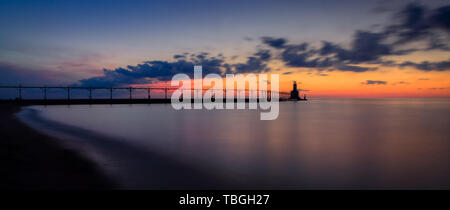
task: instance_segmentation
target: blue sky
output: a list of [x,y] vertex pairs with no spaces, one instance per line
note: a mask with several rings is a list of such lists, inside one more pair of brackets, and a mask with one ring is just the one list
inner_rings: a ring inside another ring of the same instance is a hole
[[245,42],[244,37],[257,39],[261,36],[281,36],[297,41],[319,42],[320,40],[347,41],[355,29],[369,28],[374,24],[379,24],[385,21],[386,17],[375,12],[378,4],[361,1],[193,1],[127,1],[123,0],[85,1],[64,0],[60,1],[18,1],[1,1],[0,14],[0,23],[3,28],[0,33],[2,49],[8,61],[41,65],[61,59],[60,56],[77,57],[77,53],[97,54],[114,57],[115,61],[105,60],[113,65],[133,64],[148,59],[161,59],[170,57],[174,53],[182,51],[205,51],[230,54],[228,56],[241,55],[253,49],[256,44]]

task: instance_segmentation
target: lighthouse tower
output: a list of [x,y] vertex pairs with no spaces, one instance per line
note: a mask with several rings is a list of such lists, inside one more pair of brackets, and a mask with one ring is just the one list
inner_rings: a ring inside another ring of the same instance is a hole
[[294,81],[293,86],[293,90],[291,92],[290,98],[288,99],[293,100],[300,100],[299,94],[299,90],[298,92],[296,81]]

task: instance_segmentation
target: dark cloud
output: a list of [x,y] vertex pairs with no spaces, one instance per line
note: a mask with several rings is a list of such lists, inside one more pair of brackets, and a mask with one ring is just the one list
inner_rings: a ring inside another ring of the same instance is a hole
[[427,34],[430,27],[431,27],[427,20],[425,16],[425,7],[416,3],[411,3],[405,7],[402,11],[397,14],[397,17],[401,20],[401,24],[390,26],[388,30],[398,34],[399,38],[398,43],[408,42],[415,39],[423,36]]
[[174,55],[173,58],[176,59],[185,59],[186,57],[186,55]]
[[205,52],[201,52],[197,54],[179,54],[172,56],[176,61],[165,61],[159,60],[147,61],[141,64],[135,65],[130,65],[125,68],[107,69],[102,70],[104,75],[80,80],[76,85],[97,87],[100,86],[105,87],[126,85],[133,84],[139,84],[150,83],[154,80],[163,81],[168,81],[176,74],[183,73],[193,77],[193,67],[196,65],[201,65],[204,75],[212,73],[223,75],[229,73],[250,73],[265,72],[271,70],[267,67],[267,63],[271,58],[271,54],[269,50],[260,49],[251,56],[248,57],[246,63],[240,63],[230,64],[225,62],[225,58],[221,53],[216,57],[211,57],[209,53]]
[[[281,49],[280,57],[286,66],[292,67],[313,68],[344,71],[362,72],[376,70],[376,68],[370,68],[351,65],[345,63],[361,63],[362,61],[378,59],[381,54],[388,54],[390,50],[380,44],[377,44],[379,39],[378,35],[366,32],[359,32],[353,44],[353,48],[358,50],[347,50],[330,42],[323,42],[323,47],[318,50],[310,47],[308,43],[294,44],[287,44],[283,41],[283,45],[278,45],[277,49]],[[265,37],[266,40],[286,40],[281,38],[271,38]],[[364,51],[364,53],[357,53],[360,51]],[[329,55],[335,55],[330,58]],[[273,46],[272,42],[269,46]]]
[[429,80],[429,78],[420,78],[417,80],[421,80],[426,81],[424,80]]
[[286,66],[293,67],[305,67],[309,68],[316,67],[326,67],[329,65],[327,64],[324,65],[322,61],[318,58],[311,58],[311,57],[316,54],[314,50],[308,50],[308,44],[306,43],[301,43],[303,44],[293,45],[285,45],[283,46],[283,50],[281,54],[281,58],[284,62]]
[[405,62],[398,65],[401,67],[407,67],[407,66],[416,68],[417,69],[425,71],[445,71],[450,70],[450,61],[434,62],[429,62],[425,61],[420,63],[409,62]]
[[[448,49],[446,45],[442,46],[442,40],[435,35],[439,30],[443,30],[445,32],[450,32],[450,6],[445,6],[431,10],[420,4],[416,3],[412,3],[407,5],[407,6],[395,16],[400,20],[398,24],[395,24],[388,27],[387,28],[386,32],[394,34],[398,36],[398,40],[395,44],[401,44],[419,40],[428,40],[430,44],[431,48],[439,48],[444,47]],[[441,43],[436,46],[436,42]]]
[[248,57],[246,62],[244,63],[233,64],[232,66],[235,68],[235,72],[238,73],[249,73],[266,72],[270,70],[267,66],[267,62],[271,59],[271,54],[269,50],[266,50],[260,49],[252,56]]
[[341,62],[359,63],[377,60],[382,56],[392,54],[392,47],[381,42],[386,39],[386,35],[382,33],[376,33],[365,31],[357,31],[354,36],[350,49],[345,49],[341,47],[330,42],[323,42],[323,45],[319,52],[322,55],[334,55],[337,60]]
[[149,83],[149,79],[156,79],[162,81],[170,80],[172,76],[178,73],[182,73],[193,76],[193,65],[202,65],[203,73],[207,74],[211,73],[222,74],[222,69],[227,67],[225,64],[223,59],[213,58],[207,57],[208,53],[199,53],[201,54],[191,55],[191,60],[180,59],[172,62],[166,61],[148,61],[134,66],[130,65],[125,68],[117,68],[112,70],[106,69],[103,70],[104,75],[81,80],[79,81],[79,85],[86,86],[116,86],[132,84]]
[[378,69],[375,67],[363,67],[351,65],[338,65],[336,68],[341,71],[347,71],[356,72],[360,72],[373,71]]
[[261,38],[263,42],[264,43],[272,47],[279,49],[283,48],[285,44],[288,41],[284,38],[279,38],[267,37],[263,37]]
[[[329,41],[323,41],[321,47],[317,49],[310,47],[308,43],[304,43],[296,45],[288,43],[287,39],[283,38],[267,37],[262,37],[262,42],[267,45],[273,48],[281,51],[281,59],[288,67],[320,68],[320,69],[361,72],[375,70],[377,69],[354,66],[356,64],[376,64],[386,66],[410,66],[415,67],[420,70],[428,71],[433,70],[441,71],[449,69],[447,62],[440,62],[434,63],[426,62],[418,64],[410,62],[406,62],[402,64],[397,64],[392,61],[384,61],[382,57],[393,55],[406,55],[418,51],[423,51],[435,49],[450,51],[449,43],[450,31],[450,6],[445,6],[431,10],[417,3],[408,4],[408,5],[395,15],[391,25],[386,26],[383,30],[377,32],[369,31],[356,31],[350,44],[347,48]],[[410,48],[404,47],[408,44],[419,41],[425,41],[429,43],[427,48]]]
[[285,75],[289,75],[293,73],[294,72],[285,72],[281,74]]
[[[325,41],[322,42],[322,47],[318,49],[310,47],[308,43],[294,44],[286,44],[286,39],[280,38],[273,38],[265,37],[262,41],[266,44],[277,49],[281,49],[280,57],[286,66],[293,67],[314,68],[345,71],[362,72],[376,70],[375,68],[360,67],[348,64],[355,64],[366,63],[380,60],[381,56],[389,55],[393,54],[391,47],[382,43],[385,38],[383,34],[364,31],[358,31],[355,35],[350,49],[346,49],[338,45],[331,42]],[[282,44],[273,44],[282,42],[278,41],[276,42],[272,40],[283,40]]]
[[261,49],[254,54],[256,56],[263,61],[267,61],[271,58],[271,54],[269,50],[263,50]]
[[446,6],[436,9],[430,19],[431,19],[431,23],[438,27],[440,27],[448,31],[450,31],[450,5],[448,6]]
[[387,83],[386,81],[376,80],[366,80],[365,82],[361,82],[361,84],[368,85],[386,85]]

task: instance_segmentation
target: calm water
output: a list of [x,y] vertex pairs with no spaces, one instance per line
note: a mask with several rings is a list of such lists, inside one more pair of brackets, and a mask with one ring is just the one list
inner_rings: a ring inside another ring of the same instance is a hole
[[[68,125],[80,128],[73,130],[48,124],[40,128],[56,135],[66,135],[65,130],[72,131],[71,135],[81,135],[82,140],[66,140],[80,151],[96,160],[105,170],[126,188],[150,188],[155,185],[155,179],[162,186],[174,184],[169,182],[164,183],[158,173],[169,173],[184,177],[184,181],[195,180],[186,171],[192,168],[213,177],[219,177],[221,181],[210,184],[214,188],[229,187],[277,189],[329,188],[450,188],[450,100],[446,99],[314,99],[307,102],[281,102],[279,119],[272,121],[259,121],[260,110],[228,110],[214,111],[202,110],[176,111],[169,105],[110,105],[34,106],[31,110],[38,110],[39,116],[59,125]],[[189,166],[181,171],[160,172],[166,170],[164,164],[160,165],[166,159]],[[89,131],[109,137],[101,140],[97,135],[82,136]],[[136,155],[145,153],[158,155],[158,161],[152,156]]]

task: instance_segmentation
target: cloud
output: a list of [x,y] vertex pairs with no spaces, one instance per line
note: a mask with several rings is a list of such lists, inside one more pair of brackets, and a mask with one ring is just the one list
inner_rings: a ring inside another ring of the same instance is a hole
[[281,74],[285,75],[289,75],[293,73],[294,72],[285,72]]
[[204,75],[205,74],[213,73],[222,74],[222,69],[227,67],[226,66],[223,59],[208,57],[208,53],[201,53],[199,54],[193,54],[189,60],[182,59],[185,57],[178,57],[179,59],[175,61],[163,61],[157,60],[151,61],[147,61],[141,64],[135,65],[130,65],[125,68],[117,68],[112,70],[108,69],[103,69],[103,75],[101,76],[80,80],[78,85],[85,86],[107,86],[105,87],[133,84],[149,83],[149,79],[156,79],[162,81],[170,80],[172,76],[178,73],[183,73],[193,77],[193,65],[202,65]]
[[330,42],[323,42],[323,46],[320,50],[320,55],[334,55],[336,59],[340,61],[340,62],[359,63],[377,60],[382,56],[387,55],[391,55],[393,50],[391,46],[381,42],[386,39],[386,35],[382,33],[375,33],[367,31],[357,31],[354,36],[350,49],[345,49],[341,47]]
[[294,44],[287,44],[287,40],[283,38],[263,37],[262,39],[265,44],[276,49],[281,50],[280,57],[286,66],[290,67],[313,68],[332,70],[359,72],[372,71],[377,69],[374,68],[363,67],[349,64],[358,64],[372,62],[379,63],[378,62],[382,56],[393,54],[393,49],[388,45],[382,43],[385,35],[364,31],[358,31],[355,35],[350,49],[346,49],[338,45],[328,41],[322,41],[322,47],[318,49],[311,47],[308,43]]
[[375,67],[363,67],[351,65],[338,65],[336,68],[341,71],[347,71],[356,72],[360,72],[373,71],[378,69]]
[[287,41],[285,38],[278,38],[268,37],[266,36],[261,38],[263,43],[275,48],[279,49],[284,48],[284,46]]
[[269,50],[266,50],[260,49],[252,56],[248,57],[246,62],[244,63],[233,64],[232,66],[235,68],[235,72],[238,73],[252,73],[265,72],[270,71],[270,68],[268,68],[266,63],[271,59],[271,54]]
[[402,44],[414,41],[423,40],[427,40],[429,43],[430,49],[438,48],[442,49],[449,50],[448,46],[445,41],[435,35],[440,31],[443,32],[450,32],[450,6],[445,6],[430,10],[426,7],[418,3],[410,3],[402,10],[395,15],[400,20],[399,23],[387,27],[386,32],[397,35],[398,37],[396,44]]
[[175,59],[185,59],[186,57],[186,55],[182,54],[184,55],[179,55],[177,54],[172,57]]
[[446,6],[436,9],[431,17],[431,22],[438,27],[440,27],[448,31],[450,31],[450,5],[448,6]]
[[260,49],[256,52],[247,58],[246,62],[232,64],[225,62],[225,58],[221,53],[216,57],[212,57],[206,52],[201,52],[197,54],[177,54],[172,57],[176,60],[174,61],[169,61],[157,60],[147,61],[137,65],[129,65],[125,68],[107,69],[103,69],[103,75],[80,80],[76,85],[83,86],[101,87],[120,86],[132,84],[141,84],[150,83],[155,80],[162,81],[168,81],[176,74],[183,73],[193,77],[193,67],[196,65],[201,65],[204,75],[212,73],[223,75],[227,73],[249,73],[266,72],[271,69],[267,67],[267,63],[271,58],[271,54],[269,50]]
[[450,70],[450,61],[434,62],[429,62],[425,61],[420,63],[409,62],[405,62],[398,65],[401,67],[407,67],[407,66],[416,68],[417,69],[425,71],[445,71]]
[[293,45],[283,45],[282,49],[281,58],[284,62],[286,66],[293,67],[305,67],[309,68],[316,67],[326,67],[330,65],[326,64],[318,58],[310,58],[315,54],[315,50],[308,50],[308,43],[301,43],[303,44]]
[[[309,43],[293,44],[286,44],[286,39],[280,38],[262,37],[263,43],[264,43],[271,47],[281,50],[280,57],[286,66],[291,67],[314,68],[344,71],[361,72],[377,70],[376,68],[360,67],[361,66],[349,65],[345,63],[360,63],[363,61],[378,59],[379,56],[374,54],[380,54],[385,53],[386,49],[379,44],[374,44],[378,38],[374,34],[359,32],[358,34],[359,38],[355,39],[353,46],[358,52],[344,49],[330,42],[323,42],[323,47],[319,50],[309,47]],[[334,58],[326,57],[332,54],[336,56]],[[357,53],[360,51],[365,53]],[[373,43],[371,44],[364,44],[366,43]]]
[[[402,64],[398,64],[392,61],[386,61],[382,59],[387,56],[398,55],[406,55],[418,51],[426,51],[436,49],[450,51],[449,42],[450,44],[450,6],[444,6],[431,10],[417,3],[413,3],[407,5],[400,11],[395,14],[393,18],[393,23],[376,32],[359,30],[355,32],[349,47],[344,47],[338,44],[328,41],[322,41],[322,45],[318,48],[310,47],[310,43],[290,44],[286,38],[267,37],[267,36],[261,38],[262,42],[273,49],[281,50],[280,57],[286,66],[292,67],[313,68],[317,68],[320,70],[334,70],[359,72],[372,71],[377,69],[357,66],[354,66],[358,64],[376,64],[386,66],[400,66],[398,67],[410,66],[420,70],[429,71],[433,70],[440,71],[449,70],[448,61],[434,63],[426,62],[417,64],[410,62],[406,62]],[[424,41],[428,42],[428,46],[424,48],[408,48],[408,44]]]
[[420,80],[425,81],[430,79],[428,78],[420,78],[417,80]]
[[366,80],[365,82],[361,82],[361,84],[368,85],[386,85],[387,83],[386,81],[376,80]]

